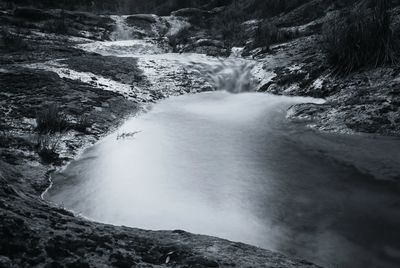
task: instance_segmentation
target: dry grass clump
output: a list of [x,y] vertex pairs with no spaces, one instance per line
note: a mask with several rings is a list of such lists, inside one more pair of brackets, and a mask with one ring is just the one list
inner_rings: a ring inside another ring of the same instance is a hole
[[59,155],[57,152],[57,148],[59,144],[60,138],[57,136],[53,136],[48,133],[46,134],[42,134],[37,137],[37,140],[35,146],[36,151],[42,160],[46,163],[53,163],[59,160]]
[[77,131],[79,132],[88,134],[89,132],[89,128],[93,127],[92,126],[92,124],[87,116],[81,116],[76,123],[72,125],[72,128]]
[[388,11],[390,3],[386,0],[377,1],[373,8],[367,8],[355,9],[341,13],[331,21],[323,26],[323,46],[329,62],[334,68],[337,73],[344,74],[348,74],[361,68],[369,66],[376,67],[385,64],[396,64],[399,50],[398,41],[393,32],[391,25],[391,17]]
[[58,106],[54,104],[51,104],[45,109],[39,112],[36,117],[37,129],[41,134],[46,133],[51,133],[62,132],[68,129],[69,125],[65,114],[61,112]]

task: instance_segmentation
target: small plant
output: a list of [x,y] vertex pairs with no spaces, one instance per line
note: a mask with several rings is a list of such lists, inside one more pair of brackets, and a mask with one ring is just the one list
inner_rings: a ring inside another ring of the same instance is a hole
[[135,135],[141,132],[142,131],[136,131],[132,132],[127,132],[120,134],[117,135],[117,140],[130,138],[134,138]]
[[35,148],[38,154],[42,160],[46,163],[53,163],[59,160],[59,155],[56,151],[60,140],[59,137],[52,137],[49,132],[48,134],[38,135],[36,143]]
[[41,134],[48,133],[62,132],[68,129],[69,125],[66,119],[66,117],[59,109],[55,104],[51,104],[47,109],[45,109],[37,114],[36,121],[37,125],[37,129]]
[[376,67],[385,64],[392,64],[396,63],[399,50],[397,38],[394,35],[391,26],[391,18],[388,10],[389,4],[388,0],[376,1],[374,8],[369,9],[365,8],[355,9],[345,13],[340,14],[330,22],[325,24],[323,28],[323,48],[327,56],[329,62],[338,74],[348,74],[363,67],[371,66]]
[[0,147],[7,147],[9,140],[9,134],[4,130],[0,130]]
[[83,133],[87,133],[89,132],[88,130],[92,125],[88,118],[89,117],[84,116],[80,118],[79,119],[73,126],[73,129],[79,132]]

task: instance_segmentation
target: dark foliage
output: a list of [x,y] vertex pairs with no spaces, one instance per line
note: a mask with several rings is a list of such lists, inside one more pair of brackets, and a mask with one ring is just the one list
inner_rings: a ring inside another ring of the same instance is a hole
[[245,29],[243,25],[244,19],[243,13],[238,10],[227,10],[222,13],[217,15],[218,16],[213,17],[209,23],[210,26],[211,36],[213,36],[217,39],[223,41],[227,47],[240,46],[244,45],[246,38],[246,34]]
[[66,117],[59,109],[55,104],[51,104],[47,109],[45,109],[37,114],[36,120],[37,124],[37,130],[41,133],[50,133],[61,132],[67,130],[69,125],[66,119]]
[[40,8],[60,8],[70,10],[76,10],[96,12],[117,12],[125,14],[142,13],[157,13],[161,15],[165,15],[177,9],[188,7],[204,5],[204,1],[200,0],[12,0],[12,2],[18,5],[29,6]]
[[272,43],[276,42],[277,37],[278,33],[278,30],[276,26],[268,22],[259,22],[259,23],[255,32],[254,40],[254,44],[256,47],[260,46],[265,47],[269,47]]
[[298,30],[289,29],[276,27],[275,25],[267,21],[260,21],[255,31],[254,36],[254,42],[253,47],[264,47],[269,48],[269,46],[273,44],[286,42],[298,37],[299,35]]
[[246,13],[253,14],[259,17],[269,17],[278,15],[283,12],[287,12],[307,2],[307,0],[271,0],[267,1],[263,0],[252,0],[250,1],[244,1],[249,3],[247,8],[245,9]]
[[84,116],[79,119],[77,123],[73,124],[72,128],[77,131],[82,133],[86,133],[90,132],[88,130],[92,125],[92,124],[88,118]]
[[343,74],[347,74],[363,67],[369,66],[376,67],[385,64],[396,64],[399,50],[398,41],[393,32],[391,26],[391,17],[388,11],[389,5],[389,1],[383,0],[381,1],[376,1],[373,7],[356,8],[350,11],[343,12],[332,21],[324,25],[323,34],[323,46],[330,64],[334,67],[336,72]]
[[57,147],[59,143],[59,139],[57,137],[53,137],[49,134],[45,134],[43,135],[39,135],[36,143],[35,148],[38,154],[41,158],[43,162],[48,163],[53,163],[59,160],[59,154],[55,151],[57,151]]
[[0,143],[0,147],[7,147],[9,142],[9,136],[7,132],[3,129],[1,129],[2,126],[0,126]]

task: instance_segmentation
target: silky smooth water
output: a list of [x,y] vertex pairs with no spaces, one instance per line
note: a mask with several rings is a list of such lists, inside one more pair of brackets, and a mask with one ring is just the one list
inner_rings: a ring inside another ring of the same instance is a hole
[[[400,145],[399,140],[357,136],[319,134],[300,125],[290,123],[285,119],[286,109],[292,104],[317,100],[255,93],[233,94],[222,91],[170,98],[155,105],[150,111],[128,121],[116,132],[89,149],[61,172],[53,176],[54,184],[47,194],[46,198],[93,220],[148,229],[183,229],[191,232],[217,236],[256,245],[311,260],[329,267],[396,267],[400,257],[399,233],[400,229],[400,198],[398,184],[379,180],[383,178],[394,178],[398,171],[395,146]],[[374,169],[384,170],[372,177]]]
[[114,38],[117,42],[98,42],[81,45],[83,49],[105,55],[129,57],[138,57],[138,63],[148,78],[155,81],[157,91],[170,86],[168,69],[179,71],[183,65],[194,76],[198,75],[219,91],[171,98],[158,102],[147,112],[129,120],[117,131],[86,151],[63,170],[53,175],[53,186],[45,193],[45,198],[93,220],[114,224],[150,229],[179,229],[244,242],[312,261],[327,267],[365,268],[370,267],[400,267],[400,140],[396,138],[319,133],[308,128],[302,123],[294,123],[286,119],[286,111],[293,104],[307,102],[322,102],[316,99],[278,96],[255,93],[244,93],[255,89],[254,75],[258,74],[265,84],[275,75],[263,72],[263,63],[242,59],[219,59],[203,55],[166,53],[154,40],[130,40],[131,31],[122,18],[114,18],[118,25]]

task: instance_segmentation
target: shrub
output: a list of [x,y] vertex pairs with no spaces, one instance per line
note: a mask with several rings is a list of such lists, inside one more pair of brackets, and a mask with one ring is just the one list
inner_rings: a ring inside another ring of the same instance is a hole
[[246,40],[246,35],[245,28],[243,25],[244,18],[242,13],[236,10],[229,10],[215,16],[209,23],[211,27],[211,35],[218,39],[223,41],[227,47],[240,46],[244,45]]
[[293,30],[287,28],[279,29],[273,24],[267,21],[260,21],[255,31],[254,38],[254,47],[258,47],[260,46],[269,48],[269,46],[276,43],[280,43],[289,41],[299,36],[299,32],[297,29]]
[[86,133],[90,132],[88,130],[92,125],[88,118],[89,117],[83,116],[73,125],[73,129],[79,132]]
[[268,22],[262,21],[264,22],[259,22],[256,29],[254,39],[254,44],[256,47],[259,46],[269,47],[272,43],[276,42],[277,37],[278,33],[278,30],[276,26]]
[[0,129],[0,147],[7,147],[9,142],[9,137],[8,133],[4,130]]
[[46,109],[45,109],[37,114],[36,120],[37,126],[37,130],[41,133],[50,133],[61,132],[67,130],[69,125],[64,114],[60,112],[59,108],[54,104],[52,104]]
[[38,136],[35,148],[38,154],[44,162],[49,163],[53,163],[59,160],[59,155],[56,151],[60,140],[58,137],[52,137],[48,132],[47,134],[41,135]]
[[391,19],[388,10],[388,0],[376,1],[375,6],[369,9],[365,8],[357,10],[353,10],[340,14],[336,17],[330,23],[326,23],[323,28],[323,46],[329,62],[334,68],[337,73],[348,74],[363,67],[370,66],[376,67],[383,64],[394,64],[397,59],[398,48],[397,41],[393,34],[391,27]]

